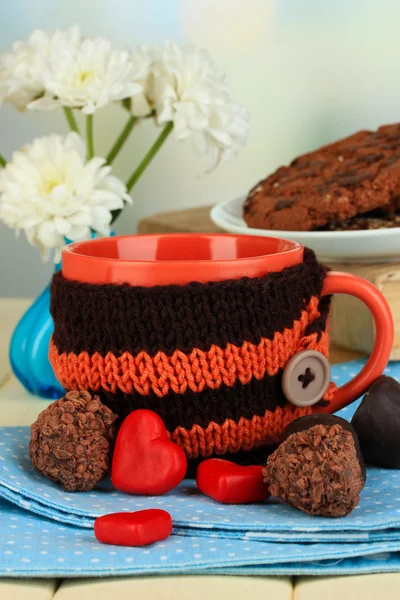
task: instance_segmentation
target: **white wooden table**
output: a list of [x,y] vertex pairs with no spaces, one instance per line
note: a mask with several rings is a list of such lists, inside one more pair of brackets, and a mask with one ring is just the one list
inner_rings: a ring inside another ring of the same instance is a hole
[[[365,600],[398,600],[400,596],[400,574],[387,574],[329,578],[303,578],[204,576],[135,577],[65,580],[0,579],[0,600],[79,600],[134,599],[159,600],[163,599],[178,600],[238,600],[244,598],[256,600],[351,600],[358,598]],[[14,325],[28,304],[28,300],[0,299],[0,426],[11,425],[30,425],[47,402],[29,395],[21,386],[12,375],[8,361],[8,344]]]

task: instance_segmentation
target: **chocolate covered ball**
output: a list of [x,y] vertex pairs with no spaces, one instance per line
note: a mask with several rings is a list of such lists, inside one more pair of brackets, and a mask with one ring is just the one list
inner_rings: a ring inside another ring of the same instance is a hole
[[287,426],[283,432],[281,440],[282,442],[292,434],[309,429],[314,426],[319,424],[327,426],[339,425],[353,436],[354,443],[361,470],[363,481],[366,482],[366,469],[360,444],[356,430],[350,422],[341,417],[327,413],[315,413],[299,418],[293,421]]
[[347,515],[357,506],[365,481],[353,434],[338,423],[327,424],[315,423],[311,426],[306,422],[303,430],[297,422],[298,430],[288,435],[273,454],[269,458],[263,472],[265,481],[268,485],[273,496],[309,514],[333,517],[339,517]]
[[357,433],[365,463],[391,469],[400,469],[400,384],[393,378],[383,375],[377,378],[365,395],[353,417],[352,423]]
[[99,397],[86,391],[72,391],[67,393],[65,397],[52,403],[39,415],[37,420],[31,427],[30,453],[33,466],[48,479],[60,483],[64,491],[87,491],[91,489],[102,479],[109,469],[110,465],[112,444],[115,438],[115,422],[118,418],[111,410],[101,403]]

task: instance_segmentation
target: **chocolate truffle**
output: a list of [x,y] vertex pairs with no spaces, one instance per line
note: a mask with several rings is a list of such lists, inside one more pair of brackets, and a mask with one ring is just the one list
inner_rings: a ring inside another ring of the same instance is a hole
[[352,424],[357,432],[365,463],[391,469],[400,469],[400,384],[393,378],[383,375],[376,379],[362,400],[352,420]]
[[52,403],[39,415],[37,420],[31,427],[30,453],[33,466],[48,479],[60,483],[64,491],[89,491],[104,477],[110,466],[110,459],[112,445],[115,438],[115,423],[117,416],[108,408],[101,403],[99,397],[86,391],[72,391],[67,393],[65,397]]
[[318,423],[290,434],[269,458],[263,473],[272,495],[309,514],[333,517],[340,517],[349,514],[359,502],[359,496],[364,484],[361,465],[352,433],[337,423],[331,424]]
[[363,481],[366,482],[366,469],[364,460],[356,430],[350,422],[338,416],[326,413],[315,413],[299,418],[293,421],[287,426],[283,432],[281,442],[288,438],[291,434],[306,430],[318,424],[326,426],[331,426],[337,424],[347,431],[351,433],[353,437],[357,455],[360,465]]

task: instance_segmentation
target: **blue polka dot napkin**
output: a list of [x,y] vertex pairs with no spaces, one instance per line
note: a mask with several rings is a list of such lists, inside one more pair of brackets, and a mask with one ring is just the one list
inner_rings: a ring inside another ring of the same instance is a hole
[[[394,571],[399,566],[395,552],[400,550],[400,542],[344,544],[291,544],[224,539],[220,538],[184,537],[173,535],[169,539],[144,548],[130,548],[105,545],[96,542],[92,529],[72,527],[25,511],[4,500],[0,500],[0,576],[19,577],[76,577],[92,575],[123,575],[208,573],[211,568],[214,573],[225,574],[227,566],[236,574],[271,573],[305,573],[318,567],[318,574],[334,572],[343,560],[347,560],[346,569],[350,572],[361,562],[368,560],[372,567],[389,567]],[[375,558],[384,553],[385,561]]]
[[[273,499],[263,504],[243,506],[222,505],[200,494],[193,481],[186,481],[170,493],[160,497],[142,497],[125,495],[114,490],[107,480],[98,489],[85,493],[66,493],[32,469],[28,453],[29,428],[0,428],[0,503],[0,574],[58,576],[100,574],[209,572],[299,574],[354,572],[370,572],[400,569],[400,522],[400,472],[381,469],[368,469],[367,483],[362,493],[360,503],[350,516],[340,519],[310,517]],[[174,522],[174,534],[169,540],[146,549],[105,547],[95,541],[92,528],[95,517],[106,513],[141,510],[145,508],[162,508],[170,512]],[[332,367],[332,378],[340,385],[352,377],[363,365],[360,361]],[[400,364],[390,364],[387,373],[400,380]],[[354,404],[339,413],[349,420],[356,408]]]

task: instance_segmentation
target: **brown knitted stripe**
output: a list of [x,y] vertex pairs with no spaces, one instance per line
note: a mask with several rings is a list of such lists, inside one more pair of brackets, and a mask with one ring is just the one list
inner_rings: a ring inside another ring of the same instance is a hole
[[159,351],[172,355],[177,349],[189,354],[194,347],[206,351],[214,344],[224,349],[228,343],[240,346],[246,341],[257,345],[262,338],[272,339],[275,333],[290,329],[314,296],[320,297],[326,270],[317,262],[314,254],[306,249],[304,262],[278,273],[273,273],[261,278],[233,280],[203,284],[194,282],[184,286],[157,286],[149,288],[134,287],[127,285],[96,285],[67,280],[59,273],[54,276],[52,287],[51,310],[55,325],[54,342],[59,352],[87,352],[91,355],[97,352],[104,356],[110,351],[117,357],[126,351],[135,356],[142,350],[154,357]]
[[[243,419],[250,420],[254,417],[263,417],[267,411],[272,415],[277,410],[291,413],[296,407],[287,403],[281,388],[282,375],[281,371],[277,376],[259,381],[254,378],[248,385],[236,384],[231,388],[224,386],[217,391],[208,389],[198,393],[188,392],[182,396],[172,393],[161,399],[154,395],[148,396],[141,396],[137,394],[128,395],[119,391],[115,394],[102,391],[98,392],[104,404],[123,419],[132,411],[141,408],[145,408],[153,411],[160,415],[164,422],[168,431],[173,431],[179,428],[190,430],[194,425],[204,429],[212,422],[220,426],[227,420],[238,423]],[[331,383],[323,399],[329,402],[332,399],[336,386]]]
[[152,393],[146,396],[134,392],[128,395],[120,390],[113,393],[102,390],[89,390],[94,393],[99,394],[103,402],[115,413],[124,419],[131,411],[141,408],[145,408],[153,411],[160,415],[169,431],[181,426],[189,429],[196,424],[204,428],[212,421],[221,425],[227,418],[238,422],[241,417],[251,419],[254,415],[263,416],[266,410],[273,412],[277,406],[283,406],[287,402],[282,391],[282,370],[275,377],[265,377],[261,380],[253,379],[247,384],[243,385],[238,381],[231,387],[224,385],[215,390],[208,388],[196,393],[188,391],[183,394],[178,394],[171,392],[161,398]]

